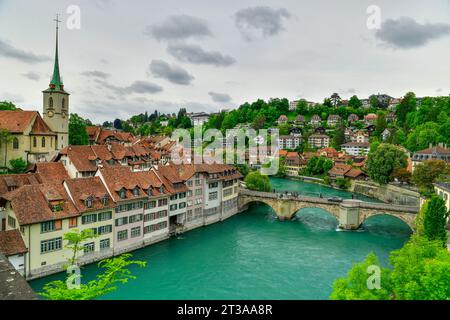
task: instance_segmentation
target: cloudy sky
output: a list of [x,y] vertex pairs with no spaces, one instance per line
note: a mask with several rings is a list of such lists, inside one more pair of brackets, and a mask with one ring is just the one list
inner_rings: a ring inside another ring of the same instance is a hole
[[[25,109],[42,109],[42,90],[47,88],[51,76],[54,51],[55,13],[61,13],[60,48],[61,69],[66,88],[71,94],[71,110],[98,123],[118,117],[125,118],[144,111],[176,112],[182,106],[191,111],[214,111],[231,108],[258,98],[285,97],[291,100],[301,98],[318,101],[338,91],[344,99],[356,93],[360,98],[379,92],[399,97],[408,91],[415,91],[418,96],[450,94],[450,0],[409,0],[383,1],[347,0],[333,1],[273,0],[269,1],[243,0],[166,0],[162,1],[116,0],[38,0],[0,0],[0,100],[11,100]],[[73,8],[80,10],[80,20],[76,19]]]

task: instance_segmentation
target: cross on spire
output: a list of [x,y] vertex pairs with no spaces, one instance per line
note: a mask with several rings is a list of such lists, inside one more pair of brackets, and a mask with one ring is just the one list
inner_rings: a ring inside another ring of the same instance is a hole
[[60,75],[59,64],[58,43],[59,23],[61,22],[59,19],[59,14],[56,14],[56,19],[53,20],[56,22],[56,47],[55,54],[54,69],[52,78],[50,84],[50,88],[53,90],[59,90],[63,91],[64,89],[63,83]]
[[59,23],[63,21],[59,20],[59,16],[61,15],[57,14],[56,15],[56,19],[53,20],[56,22],[56,28],[58,31],[59,27]]

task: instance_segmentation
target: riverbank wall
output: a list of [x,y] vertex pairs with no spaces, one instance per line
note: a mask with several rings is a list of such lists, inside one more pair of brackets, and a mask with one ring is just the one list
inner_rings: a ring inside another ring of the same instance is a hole
[[377,183],[369,181],[360,181],[356,180],[351,182],[351,186],[349,191],[356,193],[362,194],[366,196],[378,199],[386,203],[391,203],[396,205],[415,206],[420,206],[420,196],[419,192],[402,187],[390,184],[386,185],[381,185]]
[[[121,254],[130,253],[164,241],[170,239],[172,236],[168,234],[163,234],[156,237],[147,239],[137,244],[122,248],[119,250],[112,250],[112,249],[102,252],[80,257],[78,261],[78,266],[84,266],[99,262],[99,261],[121,255]],[[227,220],[242,211],[235,210],[231,210],[207,217],[188,222],[183,229],[178,231],[175,237],[193,230],[204,227]],[[42,278],[65,271],[66,262],[53,265],[36,270],[30,275],[26,275],[26,280],[29,281]]]

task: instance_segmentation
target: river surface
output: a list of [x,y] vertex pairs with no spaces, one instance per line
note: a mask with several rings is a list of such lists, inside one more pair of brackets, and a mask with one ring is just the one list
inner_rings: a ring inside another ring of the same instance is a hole
[[[367,221],[364,232],[337,232],[337,219],[320,209],[302,209],[292,222],[281,222],[275,219],[273,212],[268,206],[261,204],[254,204],[246,211],[224,222],[191,231],[178,238],[171,239],[134,252],[133,258],[149,262],[145,268],[130,268],[137,278],[124,285],[119,285],[118,290],[107,295],[103,299],[294,299],[328,299],[335,279],[345,275],[353,263],[362,261],[369,252],[375,252],[380,258],[383,264],[387,266],[389,252],[401,248],[410,236],[409,227],[401,221],[389,216],[376,216]],[[280,179],[271,179],[272,187],[279,191],[287,190],[309,195],[320,192],[325,197],[329,196],[352,197],[350,193],[304,182]],[[39,292],[45,283],[53,280],[65,278],[63,273],[31,282],[32,287]],[[82,268],[83,281],[92,280],[99,271],[95,264]],[[361,196],[356,198],[368,201],[377,201]]]

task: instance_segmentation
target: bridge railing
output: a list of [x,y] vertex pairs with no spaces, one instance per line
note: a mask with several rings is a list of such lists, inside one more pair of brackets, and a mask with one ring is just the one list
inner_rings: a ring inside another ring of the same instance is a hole
[[365,209],[370,209],[388,211],[404,212],[409,213],[417,214],[420,209],[417,207],[405,206],[382,203],[366,202],[359,200],[352,200],[348,199],[341,203],[339,202],[330,201],[326,198],[303,196],[303,195],[288,193],[290,192],[282,193],[278,193],[274,192],[272,193],[255,191],[240,187],[239,190],[239,194],[249,196],[255,197],[259,197],[271,199],[276,199],[298,201],[334,205],[340,205],[344,203],[351,203],[356,206]]

